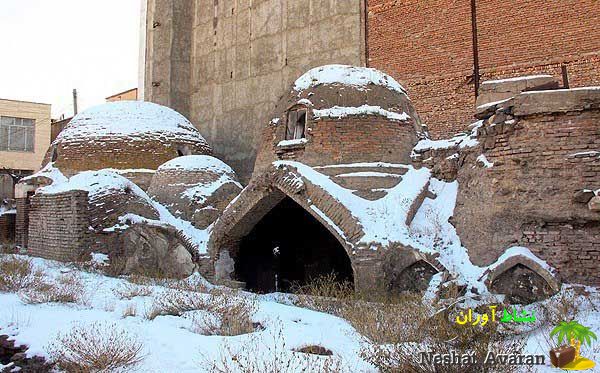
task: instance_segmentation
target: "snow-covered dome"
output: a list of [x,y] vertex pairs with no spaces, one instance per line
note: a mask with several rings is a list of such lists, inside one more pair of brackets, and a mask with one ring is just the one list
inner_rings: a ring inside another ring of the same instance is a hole
[[255,171],[267,167],[276,159],[294,159],[312,166],[318,166],[339,163],[382,161],[398,163],[410,163],[410,153],[419,138],[425,134],[417,113],[404,88],[391,76],[372,68],[341,65],[326,65],[309,70],[295,81],[286,95],[281,98],[265,131],[262,145],[258,153]]
[[234,171],[226,164],[215,157],[204,155],[190,155],[171,160],[160,166],[153,177],[148,193],[154,198],[169,209],[174,215],[193,222],[198,228],[205,228],[216,219],[233,198],[238,195],[242,188]]
[[45,163],[52,162],[65,173],[72,174],[81,171],[109,168],[122,169],[155,169],[164,162],[179,156],[193,154],[211,154],[211,148],[195,127],[184,116],[169,108],[149,102],[133,101],[119,101],[105,104],[90,108],[77,115],[65,128],[52,144],[46,155]]

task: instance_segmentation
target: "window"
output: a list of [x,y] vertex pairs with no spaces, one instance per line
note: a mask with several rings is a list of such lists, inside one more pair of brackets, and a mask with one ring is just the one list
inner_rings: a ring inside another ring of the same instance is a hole
[[301,139],[305,138],[306,116],[306,110],[298,110],[296,111],[290,111],[288,114],[286,131],[285,140]]
[[11,117],[6,117],[2,116],[0,119],[0,151],[10,151],[33,152],[34,148],[35,120],[31,119]]

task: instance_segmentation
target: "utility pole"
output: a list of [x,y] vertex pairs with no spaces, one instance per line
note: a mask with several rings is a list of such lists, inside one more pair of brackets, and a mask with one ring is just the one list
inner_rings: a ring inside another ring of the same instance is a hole
[[479,61],[478,48],[478,37],[476,4],[476,0],[471,0],[471,12],[472,34],[473,58],[473,76],[475,87],[475,96],[477,99],[480,85]]
[[74,112],[74,116],[78,114],[78,110],[77,103],[78,103],[77,98],[77,90],[75,89],[73,89],[73,100]]

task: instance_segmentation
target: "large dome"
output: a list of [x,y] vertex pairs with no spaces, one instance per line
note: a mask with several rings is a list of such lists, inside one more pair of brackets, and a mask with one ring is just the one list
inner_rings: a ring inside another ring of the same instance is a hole
[[69,123],[52,144],[46,155],[45,163],[52,162],[66,174],[73,174],[82,171],[110,168],[119,169],[157,169],[159,165],[178,156],[194,154],[211,154],[211,148],[195,127],[184,116],[169,108],[149,102],[131,101],[122,101],[100,105],[89,109],[79,114]]
[[278,102],[272,119],[263,132],[263,141],[257,157],[256,171],[267,167],[276,159],[293,159],[311,166],[318,166],[343,163],[382,161],[396,163],[410,163],[410,153],[418,138],[424,131],[416,111],[403,87],[389,75],[375,69],[342,65],[326,65],[310,70],[297,79],[287,94]]

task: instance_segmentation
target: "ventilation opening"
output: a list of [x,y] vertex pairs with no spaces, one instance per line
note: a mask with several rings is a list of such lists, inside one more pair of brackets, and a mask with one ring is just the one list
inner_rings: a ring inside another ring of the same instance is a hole
[[306,110],[297,110],[295,111],[291,111],[288,113],[286,133],[285,140],[301,139],[305,137],[306,119],[307,117]]
[[263,293],[276,291],[285,292],[293,291],[294,287],[304,285],[319,277],[334,274],[337,281],[353,283],[353,271],[346,251],[333,235],[316,219],[288,197],[287,197],[268,213],[263,218],[240,243],[240,251],[236,266],[236,278],[245,282],[248,290]]
[[56,162],[58,157],[58,150],[56,146],[54,147],[53,147],[51,155],[51,162]]
[[184,146],[179,146],[177,149],[177,153],[179,157],[184,156],[191,155],[191,152],[190,148],[186,145],[182,145]]

